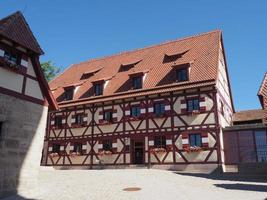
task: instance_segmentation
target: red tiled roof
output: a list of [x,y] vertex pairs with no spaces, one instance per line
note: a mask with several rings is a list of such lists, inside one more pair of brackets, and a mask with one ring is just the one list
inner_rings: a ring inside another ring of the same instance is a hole
[[[213,81],[217,79],[218,61],[221,37],[221,31],[217,30],[211,32],[172,41],[157,45],[135,50],[101,58],[91,60],[77,64],[71,66],[49,83],[51,88],[57,88],[53,93],[58,101],[62,101],[63,86],[79,82],[81,77],[84,72],[93,70],[96,68],[102,67],[102,69],[86,80],[75,93],[73,102],[83,98],[88,99],[93,99],[93,87],[92,82],[107,77],[112,77],[104,90],[103,97],[121,94],[125,92],[136,92],[131,89],[131,81],[129,81],[129,74],[138,71],[143,71],[148,70],[141,91],[151,89],[156,89],[161,87],[175,84],[175,79],[176,75],[172,66],[181,63],[191,63],[190,70],[189,81],[184,82],[183,85],[206,81]],[[179,52],[183,52],[181,57],[176,60],[166,61],[166,53],[171,54],[171,52],[175,53]],[[120,70],[121,66],[126,63],[131,63],[137,60],[141,60],[128,70]]]
[[236,122],[248,121],[261,120],[264,122],[265,122],[267,115],[267,110],[259,109],[255,109],[257,110],[251,110],[241,111],[234,113],[233,117],[233,121]]
[[267,72],[266,72],[264,77],[262,83],[258,92],[258,94],[261,104],[263,108],[267,109]]
[[32,32],[28,24],[20,11],[18,11],[0,20],[0,35],[15,42],[32,51],[40,55],[44,53],[43,52]]

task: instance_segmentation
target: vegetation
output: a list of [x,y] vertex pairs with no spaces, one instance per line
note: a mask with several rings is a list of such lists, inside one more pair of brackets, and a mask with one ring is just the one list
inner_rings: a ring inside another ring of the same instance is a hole
[[60,71],[60,68],[56,66],[50,61],[46,61],[46,62],[41,63],[41,68],[44,74],[46,79],[48,82],[52,80]]

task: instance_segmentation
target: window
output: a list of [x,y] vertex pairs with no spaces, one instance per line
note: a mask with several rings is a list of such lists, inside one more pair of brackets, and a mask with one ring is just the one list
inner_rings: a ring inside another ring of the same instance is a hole
[[165,113],[165,104],[163,103],[155,103],[154,106],[154,112],[156,115],[160,115]]
[[82,151],[82,144],[80,143],[74,143],[74,150],[73,151],[77,153],[81,153]]
[[187,100],[187,111],[190,112],[194,111],[195,110],[199,110],[199,99],[189,99],[191,100]]
[[83,115],[82,114],[79,114],[75,115],[75,124],[78,124],[79,125],[83,123]]
[[110,122],[112,121],[112,112],[110,111],[105,111],[104,114],[104,120]]
[[0,122],[0,142],[3,138],[2,128],[3,126],[3,122]]
[[133,80],[133,89],[141,89],[142,87],[142,76],[137,76],[132,78]]
[[220,102],[221,104],[221,113],[224,117],[224,105],[222,101]]
[[53,144],[52,149],[52,153],[58,153],[59,155],[60,151],[60,144]]
[[140,116],[141,113],[140,108],[139,106],[132,106],[131,109],[131,116],[136,117]]
[[201,134],[191,134],[190,133],[189,138],[190,147],[201,147]]
[[112,149],[112,141],[110,140],[104,140],[103,143],[103,150],[106,151],[111,151]]
[[166,148],[166,140],[165,136],[155,136],[154,139],[154,146],[157,148]]
[[184,69],[177,69],[176,74],[177,72],[177,80],[178,82],[187,81],[188,79],[188,69],[186,68],[182,68]]
[[18,55],[5,51],[4,58],[5,56],[5,60],[6,58],[10,63],[17,64],[19,63]]
[[55,119],[55,127],[57,128],[61,128],[62,126],[62,117],[60,116],[56,116]]
[[72,100],[73,98],[74,89],[72,88],[70,89],[65,89],[65,100]]
[[103,95],[103,84],[95,84],[94,87],[94,92],[95,96]]

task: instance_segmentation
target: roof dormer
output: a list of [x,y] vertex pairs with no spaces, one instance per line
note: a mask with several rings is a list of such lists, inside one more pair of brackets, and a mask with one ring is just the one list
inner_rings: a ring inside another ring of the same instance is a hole
[[132,89],[141,89],[143,88],[143,84],[146,76],[146,73],[149,71],[147,70],[143,71],[138,71],[130,73],[129,76],[132,80]]

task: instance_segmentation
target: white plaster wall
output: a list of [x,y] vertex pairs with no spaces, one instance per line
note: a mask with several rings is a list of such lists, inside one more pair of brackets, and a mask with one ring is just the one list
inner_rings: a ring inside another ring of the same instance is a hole
[[41,91],[39,84],[37,81],[29,78],[28,79],[27,77],[26,82],[25,94],[32,97],[36,97],[35,98],[43,100],[44,98]]
[[17,92],[21,93],[22,92],[23,76],[14,72],[9,71],[1,67],[0,68],[0,87],[1,87]]

